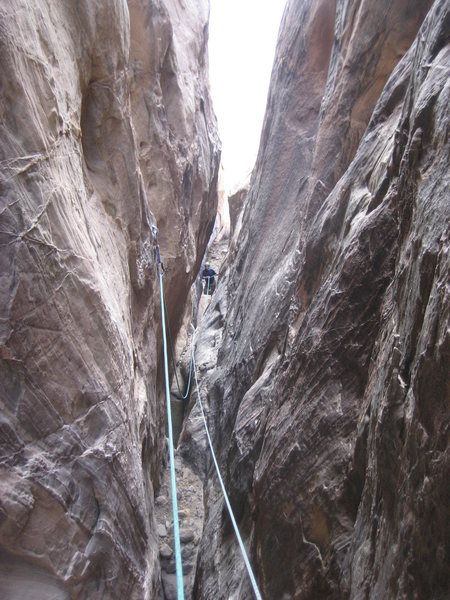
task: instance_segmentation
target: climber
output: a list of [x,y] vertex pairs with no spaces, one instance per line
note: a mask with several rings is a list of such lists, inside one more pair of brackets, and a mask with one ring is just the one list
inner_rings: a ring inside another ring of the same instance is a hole
[[216,286],[215,277],[218,274],[210,267],[210,263],[206,262],[204,266],[204,270],[202,272],[202,277],[205,281],[203,293],[211,296],[214,291]]

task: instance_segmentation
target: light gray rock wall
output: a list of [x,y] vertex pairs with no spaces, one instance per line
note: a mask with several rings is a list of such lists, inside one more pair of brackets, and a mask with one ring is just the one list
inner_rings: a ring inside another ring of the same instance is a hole
[[159,584],[159,562],[153,516],[153,488],[158,481],[164,445],[164,405],[157,368],[160,347],[158,286],[150,224],[158,223],[162,254],[169,269],[167,285],[171,315],[180,313],[188,289],[199,265],[215,215],[219,146],[208,94],[206,51],[208,2],[196,2],[194,11],[180,2],[14,0],[0,5],[1,119],[0,142],[0,409],[0,596],[7,598],[155,598]]
[[[449,397],[449,146],[449,44],[450,4],[446,1],[426,2],[307,2],[291,0],[285,10],[274,67],[259,155],[252,178],[233,261],[220,283],[200,329],[197,355],[203,396],[227,488],[265,599],[312,598],[444,598],[449,594],[448,451]],[[200,465],[205,477],[206,521],[195,588],[197,598],[251,598],[248,580],[209,459],[201,460],[204,441],[198,425],[198,413],[194,407],[184,433],[184,455]]]

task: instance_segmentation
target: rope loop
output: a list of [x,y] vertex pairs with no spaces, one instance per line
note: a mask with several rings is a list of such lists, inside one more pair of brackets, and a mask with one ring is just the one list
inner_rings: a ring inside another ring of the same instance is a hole
[[[219,482],[221,487],[224,499],[236,536],[252,587],[256,600],[262,600],[262,598],[250,563],[247,554],[244,544],[242,540],[234,514],[222,479],[212,443],[201,399],[196,371],[195,358],[193,360],[193,368],[198,402],[202,417],[206,433],[209,446]],[[192,342],[193,344],[194,335]]]
[[[167,328],[171,349],[173,365],[178,388],[184,400],[188,397],[193,372],[198,402],[209,446],[224,499],[235,533],[256,600],[262,600],[254,574],[248,558],[246,550],[239,531],[218,465],[201,399],[196,371],[195,356],[195,344],[196,330],[194,330],[191,341],[191,356],[188,385],[186,393],[182,394],[179,384],[177,375],[172,341],[168,324],[167,311],[164,294],[163,283],[163,269],[161,259],[156,226],[152,231],[155,241],[157,253],[160,290],[161,316],[163,339],[165,386],[169,443],[169,450],[171,485],[172,506],[174,530],[175,561],[176,567],[177,591],[177,600],[184,600],[184,589],[178,512],[174,452],[170,395],[168,363],[168,347],[166,329]],[[207,291],[209,292],[209,276]]]

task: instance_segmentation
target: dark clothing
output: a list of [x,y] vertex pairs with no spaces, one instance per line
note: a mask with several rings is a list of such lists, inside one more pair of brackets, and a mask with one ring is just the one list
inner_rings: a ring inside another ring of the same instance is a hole
[[214,276],[218,275],[217,274],[214,270],[210,268],[208,269],[205,268],[202,273],[202,278],[206,278],[209,277],[210,279],[210,283],[216,282],[215,281]]
[[207,269],[205,268],[202,272],[202,278],[205,279],[204,292],[206,294],[212,294],[215,289],[216,284],[215,280],[215,276],[218,274],[211,268]]

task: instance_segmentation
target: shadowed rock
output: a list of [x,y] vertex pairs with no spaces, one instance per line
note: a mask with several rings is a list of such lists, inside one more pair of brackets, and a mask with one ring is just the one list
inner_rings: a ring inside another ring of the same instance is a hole
[[[448,504],[449,344],[449,148],[449,2],[403,2],[289,1],[283,17],[259,153],[229,271],[222,277],[198,334],[198,358],[202,391],[215,446],[235,513],[248,547],[264,599],[443,598],[449,594]],[[196,598],[250,598],[250,587],[208,457],[203,463],[207,512],[195,587]],[[195,408],[183,435],[198,461],[204,443]]]
[[104,1],[57,2],[49,0],[3,2],[0,8],[0,48],[2,109],[0,147],[0,486],[0,550],[2,557],[0,596],[7,598],[154,598],[160,586],[158,543],[153,513],[153,488],[158,482],[163,451],[165,417],[157,367],[161,346],[158,324],[159,302],[151,225],[157,223],[163,259],[168,267],[167,285],[169,314],[181,313],[187,292],[197,271],[215,218],[219,145],[208,93],[206,54],[208,3],[199,1],[191,12],[178,2]]

